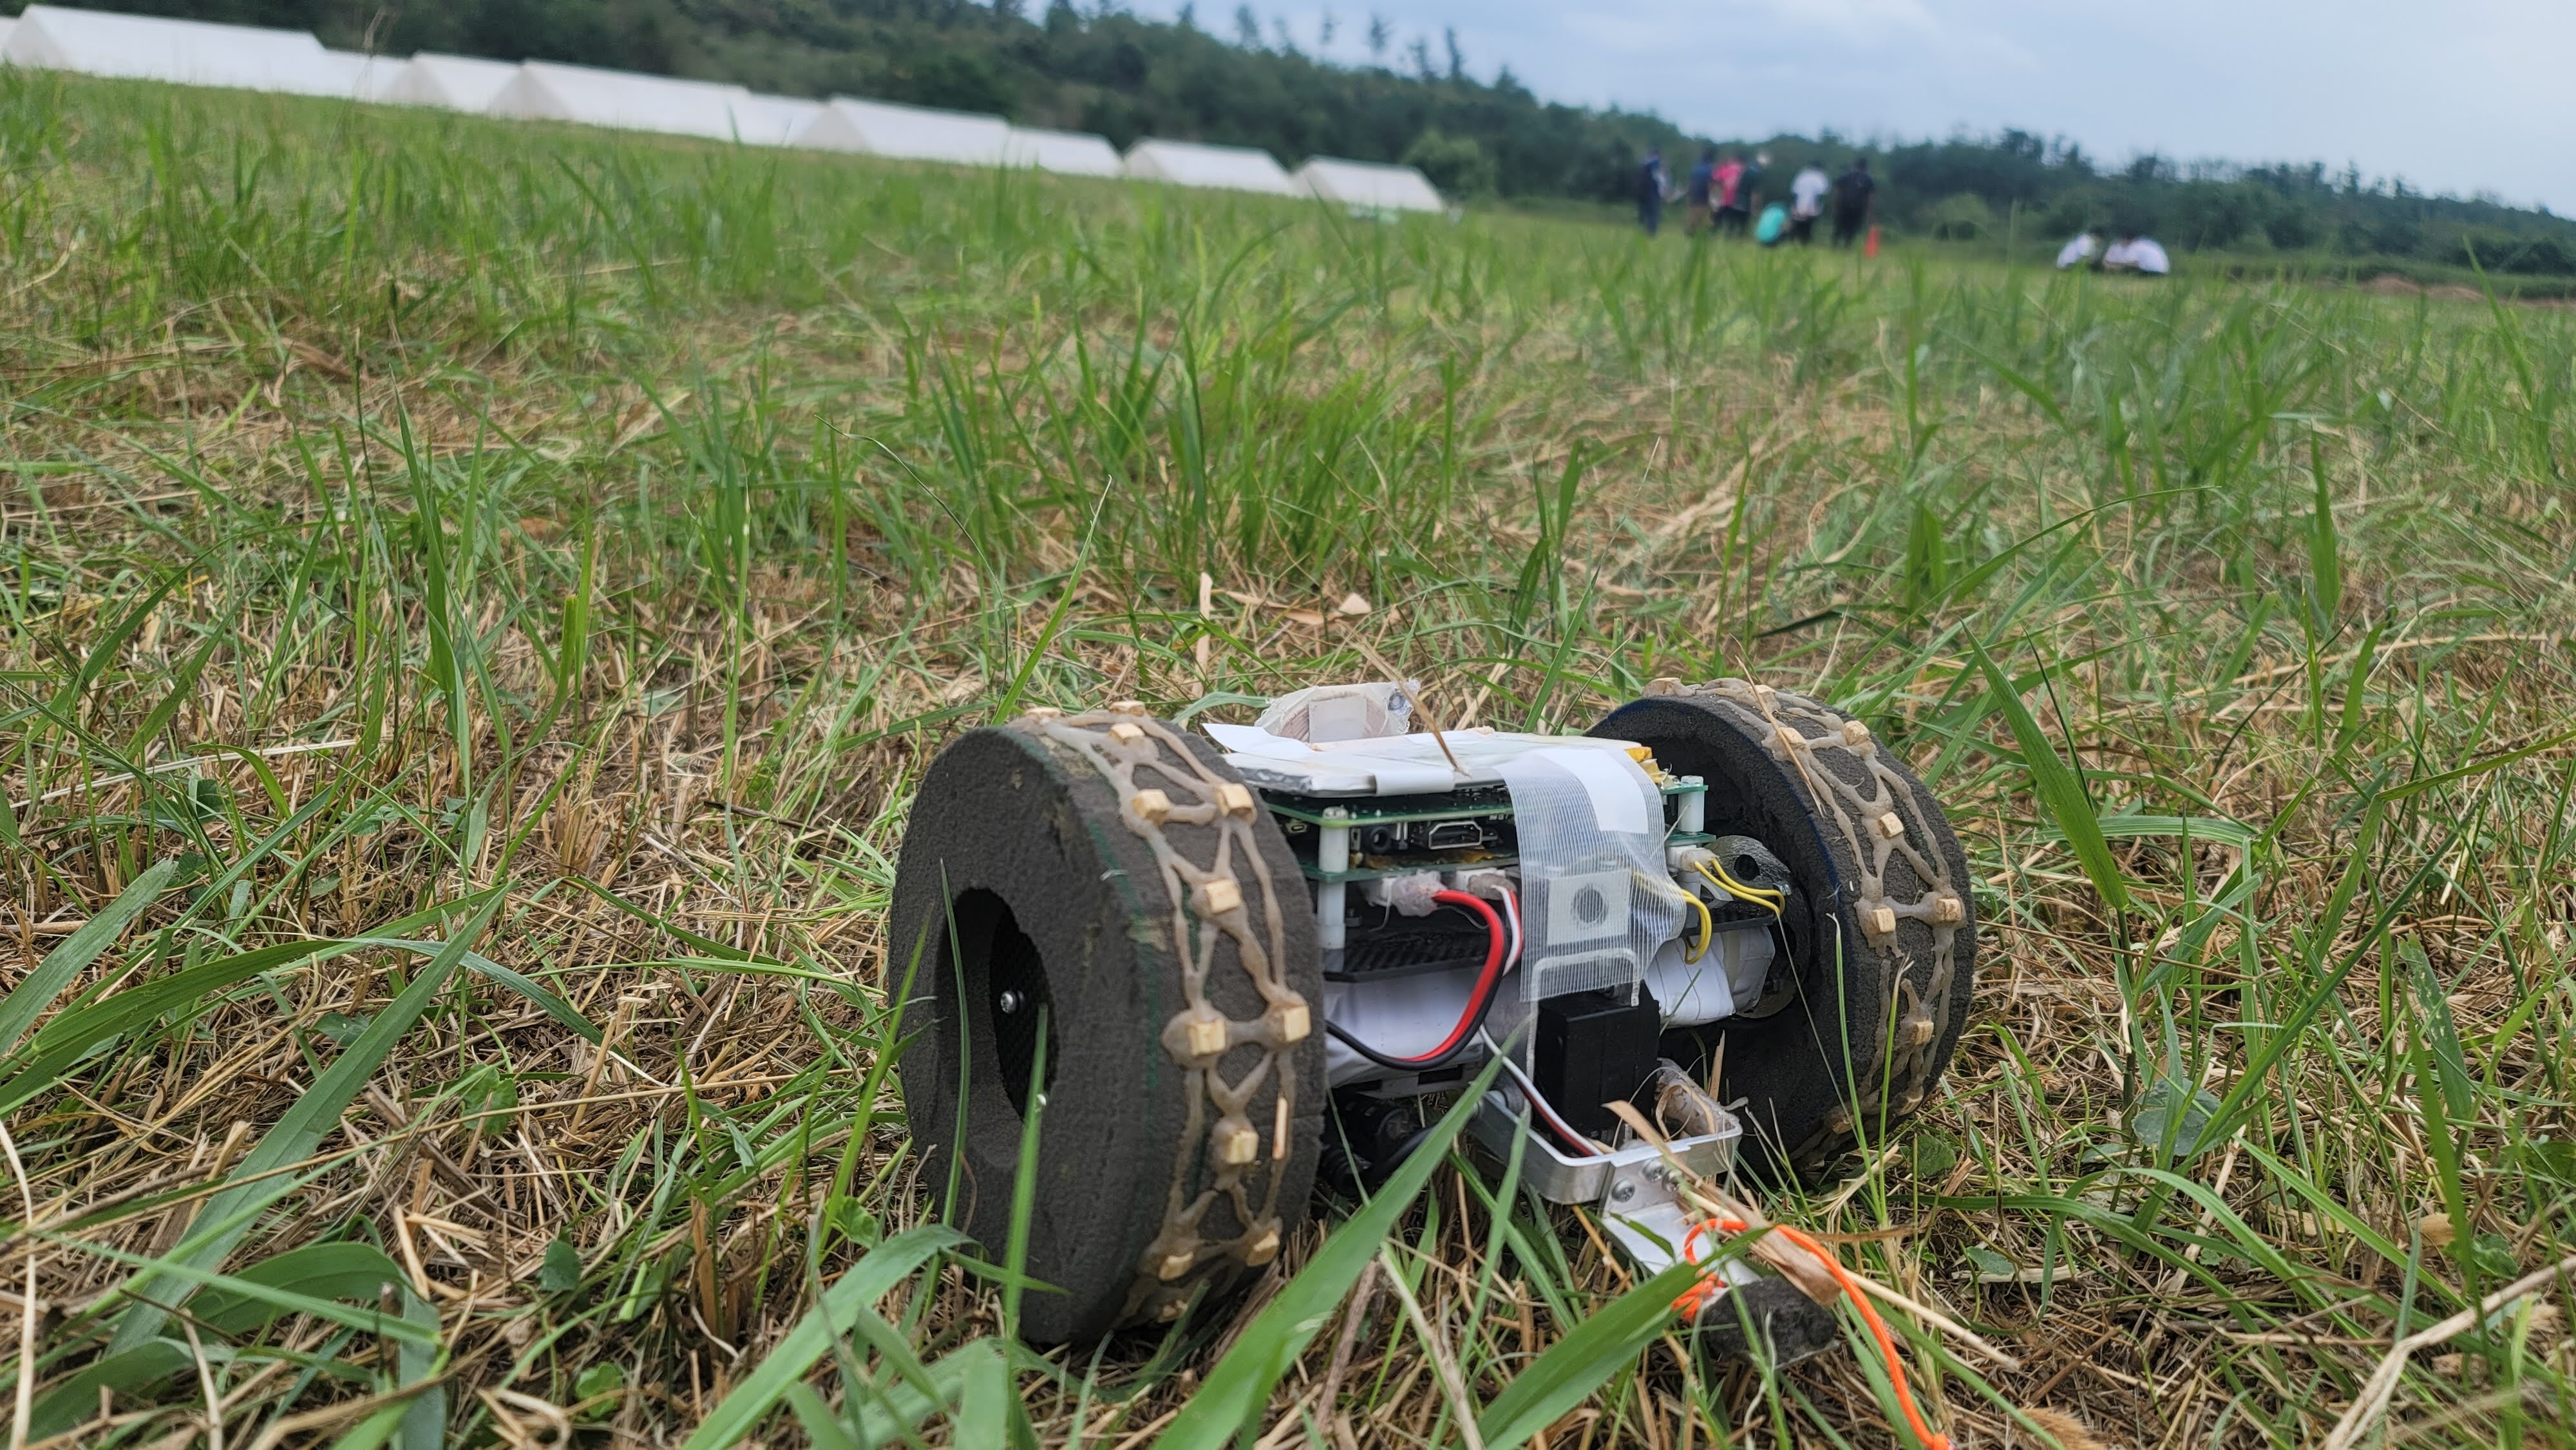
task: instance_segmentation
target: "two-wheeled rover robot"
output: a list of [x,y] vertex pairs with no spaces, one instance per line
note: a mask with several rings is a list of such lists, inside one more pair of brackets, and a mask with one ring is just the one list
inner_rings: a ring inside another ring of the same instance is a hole
[[[1428,728],[1403,684],[1321,686],[1275,701],[1258,725],[1177,728],[1128,703],[1078,715],[1045,709],[956,739],[926,773],[903,847],[891,922],[897,975],[910,967],[902,1090],[931,1181],[959,1183],[955,1220],[996,1250],[1009,1235],[1025,1118],[1042,1094],[1026,1271],[1055,1290],[1026,1298],[1023,1331],[1037,1342],[1088,1341],[1245,1286],[1305,1219],[1317,1174],[1362,1187],[1388,1174],[1418,1135],[1411,1099],[1463,1087],[1496,1055],[1506,1059],[1471,1122],[1470,1135],[1546,1200],[1584,1205],[1644,1268],[1669,1266],[1690,1228],[1671,1165],[1716,1178],[1739,1162],[1812,1182],[1918,1109],[1948,1063],[1969,1006],[1978,939],[1968,868],[1939,803],[1865,724],[1816,701],[1740,680],[1690,687],[1666,680],[1580,737]],[[1787,1285],[1737,1268],[1739,1304],[1789,1309]],[[1665,1141],[1637,1135],[1611,1103],[1633,1104]]]

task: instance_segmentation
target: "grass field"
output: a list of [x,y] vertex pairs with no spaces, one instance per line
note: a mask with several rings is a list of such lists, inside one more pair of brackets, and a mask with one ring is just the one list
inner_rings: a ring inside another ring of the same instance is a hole
[[1966,837],[1990,944],[1973,1026],[1937,1103],[1832,1192],[1767,1204],[2006,1353],[1900,1322],[1933,1418],[1961,1445],[2308,1445],[2325,1439],[2405,1335],[2412,1350],[2355,1443],[2562,1445],[2576,1439],[2576,1361],[2563,1274],[2481,1316],[2478,1302],[2576,1251],[2576,478],[2576,313],[2346,291],[2065,278],[1925,255],[1767,255],[1524,217],[1366,225],[1298,205],[867,164],[340,107],[0,74],[0,393],[6,396],[0,742],[10,992],[0,1006],[9,1375],[28,1438],[117,1445],[805,1443],[1697,1446],[1904,1444],[1874,1358],[1837,1353],[1775,1377],[1695,1361],[1571,1214],[1506,1200],[1453,1159],[1372,1247],[1324,1205],[1282,1265],[1321,1265],[1267,1313],[1040,1359],[1005,1338],[1006,1296],[939,1237],[893,1093],[882,916],[913,780],[947,735],[1032,705],[1268,694],[1391,659],[1477,723],[1578,730],[1658,676],[1750,675],[1854,708],[1923,769]]

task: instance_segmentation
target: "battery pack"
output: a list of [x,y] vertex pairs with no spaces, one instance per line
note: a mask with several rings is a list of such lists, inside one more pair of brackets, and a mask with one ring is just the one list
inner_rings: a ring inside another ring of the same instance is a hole
[[1642,994],[1632,1005],[1610,990],[1570,993],[1538,1003],[1532,1079],[1569,1126],[1590,1137],[1610,1139],[1618,1121],[1606,1104],[1628,1099],[1649,1079],[1656,1065],[1661,1016],[1657,1003]]

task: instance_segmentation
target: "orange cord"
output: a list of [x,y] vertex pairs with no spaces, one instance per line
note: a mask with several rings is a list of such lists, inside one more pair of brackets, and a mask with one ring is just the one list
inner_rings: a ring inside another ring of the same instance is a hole
[[[1856,1280],[1823,1245],[1796,1228],[1774,1223],[1770,1229],[1815,1258],[1831,1274],[1866,1322],[1879,1348],[1902,1411],[1915,1435],[1930,1450],[1953,1450],[1949,1437],[1933,1433],[1920,1413],[1910,1391],[1904,1365],[1898,1357],[1891,1332]],[[1743,1220],[1729,1216],[1702,1221],[1690,1228],[1680,1248],[1685,1262],[1700,1263],[1691,1247],[1705,1232],[1742,1233],[1749,1227]],[[1704,1276],[1674,1302],[1677,1311],[1696,1317],[1721,1290],[1714,1274]]]
[[[1696,1317],[1705,1304],[1721,1291],[1715,1275],[1706,1273],[1676,1299],[1673,1306],[1676,1312]],[[1745,1227],[1739,1219],[1728,1218],[1705,1220],[1689,1228],[1681,1247],[1682,1260],[1697,1266],[1701,1261],[1693,1252],[1693,1246],[1703,1234],[1714,1228],[1722,1232],[1740,1232]]]

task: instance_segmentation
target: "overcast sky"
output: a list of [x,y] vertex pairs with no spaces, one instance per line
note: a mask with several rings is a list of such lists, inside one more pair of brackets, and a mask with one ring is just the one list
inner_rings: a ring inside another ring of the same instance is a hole
[[[2152,4],[2035,3],[2031,0],[1289,0],[1253,6],[1267,32],[1281,19],[1303,51],[1365,62],[1370,14],[1383,14],[1396,33],[1387,59],[1396,63],[1417,34],[1441,57],[1443,27],[1455,26],[1471,73],[1489,80],[1503,64],[1546,99],[1655,110],[1696,133],[1741,136],[1832,128],[1848,136],[1922,137],[2010,126],[2071,139],[2109,163],[2149,149],[2180,159],[2349,163],[2429,191],[2481,192],[2576,215],[2576,0],[2165,0]],[[1198,23],[1227,39],[1236,33],[1232,0],[1199,0]],[[1138,14],[1173,15],[1180,0],[1134,0]],[[1326,14],[1336,17],[1334,44],[1318,43]]]

